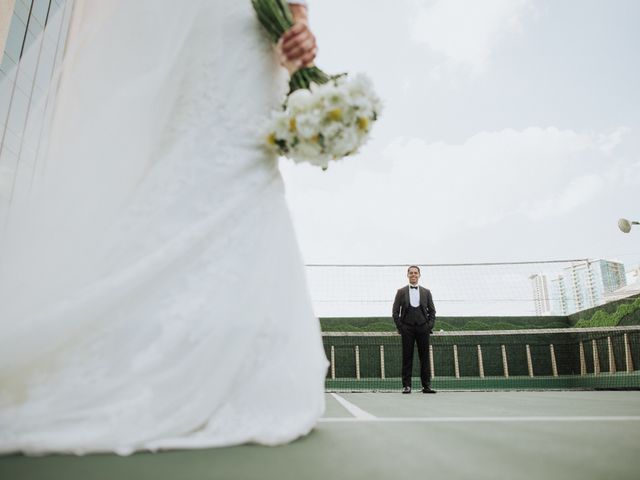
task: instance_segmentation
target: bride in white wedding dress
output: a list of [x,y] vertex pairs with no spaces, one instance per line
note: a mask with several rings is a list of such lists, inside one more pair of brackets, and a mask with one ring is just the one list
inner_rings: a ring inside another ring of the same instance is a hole
[[257,147],[260,121],[282,100],[287,78],[254,14],[249,0],[96,0],[76,1],[47,154],[40,165],[30,199],[13,204],[0,249],[0,452],[67,452],[76,453],[212,447],[254,442],[271,445],[285,443],[309,432],[323,411],[326,365],[318,323],[313,313],[275,159]]

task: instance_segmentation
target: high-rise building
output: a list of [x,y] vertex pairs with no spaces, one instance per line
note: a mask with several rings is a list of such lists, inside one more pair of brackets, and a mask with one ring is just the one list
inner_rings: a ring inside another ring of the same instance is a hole
[[[625,275],[626,285],[605,293],[604,298],[606,302],[614,301],[629,297],[640,295],[640,265],[632,269],[627,271]],[[615,272],[612,276],[617,279],[620,274],[625,272]]]
[[603,289],[603,293],[607,294],[627,285],[625,267],[623,263],[603,260],[598,260],[600,268],[600,274],[602,279]]
[[536,315],[549,315],[551,312],[551,306],[548,285],[546,276],[542,274],[534,274],[529,277],[532,287]]
[[567,315],[582,310],[595,307],[604,303],[608,300],[606,295],[625,286],[626,282],[625,268],[622,263],[608,260],[599,259],[575,262],[564,269],[563,273],[551,281],[551,310],[553,314]]
[[551,279],[550,289],[549,289],[551,297],[551,313],[557,315],[567,315],[574,310],[574,305],[573,298],[568,294],[564,276],[562,275],[558,275]]

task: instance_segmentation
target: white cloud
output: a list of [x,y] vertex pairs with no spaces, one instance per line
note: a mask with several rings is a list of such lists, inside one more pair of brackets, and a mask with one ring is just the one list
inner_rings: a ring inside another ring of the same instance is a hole
[[[405,184],[423,185],[421,195],[428,204],[436,204],[446,200],[447,217],[456,221],[454,225],[442,217],[442,232],[446,234],[457,225],[463,228],[484,226],[497,223],[509,216],[519,214],[525,208],[543,198],[557,206],[559,201],[565,211],[573,205],[572,199],[585,198],[579,184],[566,194],[555,199],[556,193],[573,173],[584,168],[588,158],[598,154],[599,140],[588,134],[581,134],[574,131],[532,127],[519,131],[511,129],[495,132],[482,132],[471,137],[461,144],[429,143],[414,139],[403,140],[390,145],[384,155],[395,165],[394,178]],[[542,208],[536,218],[543,218]]]
[[534,220],[539,220],[554,216],[561,216],[567,214],[592,200],[605,188],[605,180],[600,176],[594,174],[590,174],[572,180],[560,194],[552,195],[541,201],[528,205],[523,209],[522,213],[530,218]]
[[604,134],[600,135],[598,139],[600,148],[605,154],[611,154],[616,147],[620,144],[624,136],[632,130],[627,127],[621,127],[616,129],[612,133]]
[[[357,261],[394,259],[400,242],[404,242],[408,232],[420,249],[437,246],[444,250],[449,239],[523,221],[536,223],[561,222],[577,211],[587,208],[617,182],[630,166],[616,163],[601,148],[602,143],[616,142],[617,130],[607,135],[546,128],[532,127],[527,129],[477,133],[460,144],[432,143],[413,138],[399,139],[378,152],[370,149],[358,158],[348,159],[325,172],[290,164],[283,165],[283,173],[287,182],[289,200],[306,257],[312,261]],[[403,247],[409,257],[412,251]]]
[[468,67],[472,73],[480,73],[485,70],[494,49],[502,38],[511,33],[521,31],[522,17],[533,11],[532,0],[437,0],[426,6],[419,6],[412,28],[413,37],[416,41],[426,44],[429,48],[445,57],[449,63],[456,67]]

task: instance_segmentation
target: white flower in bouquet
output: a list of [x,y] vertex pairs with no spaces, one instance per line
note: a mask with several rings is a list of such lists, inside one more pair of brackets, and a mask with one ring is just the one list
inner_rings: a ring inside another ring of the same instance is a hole
[[279,112],[277,111],[272,113],[270,125],[276,138],[288,139],[290,131],[290,119],[288,115],[284,112]]
[[295,117],[296,129],[301,141],[312,140],[314,136],[318,135],[319,127],[319,120],[318,116],[313,114],[313,112],[305,112],[307,113],[302,113]]
[[287,104],[291,112],[298,113],[296,112],[301,112],[313,107],[315,99],[311,94],[310,90],[304,89],[296,90],[289,95],[287,99]]

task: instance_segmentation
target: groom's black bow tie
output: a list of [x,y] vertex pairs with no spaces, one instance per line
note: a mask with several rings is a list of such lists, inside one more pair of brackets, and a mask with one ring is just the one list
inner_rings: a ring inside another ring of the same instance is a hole
[[411,289],[418,289],[418,286],[410,286]]

